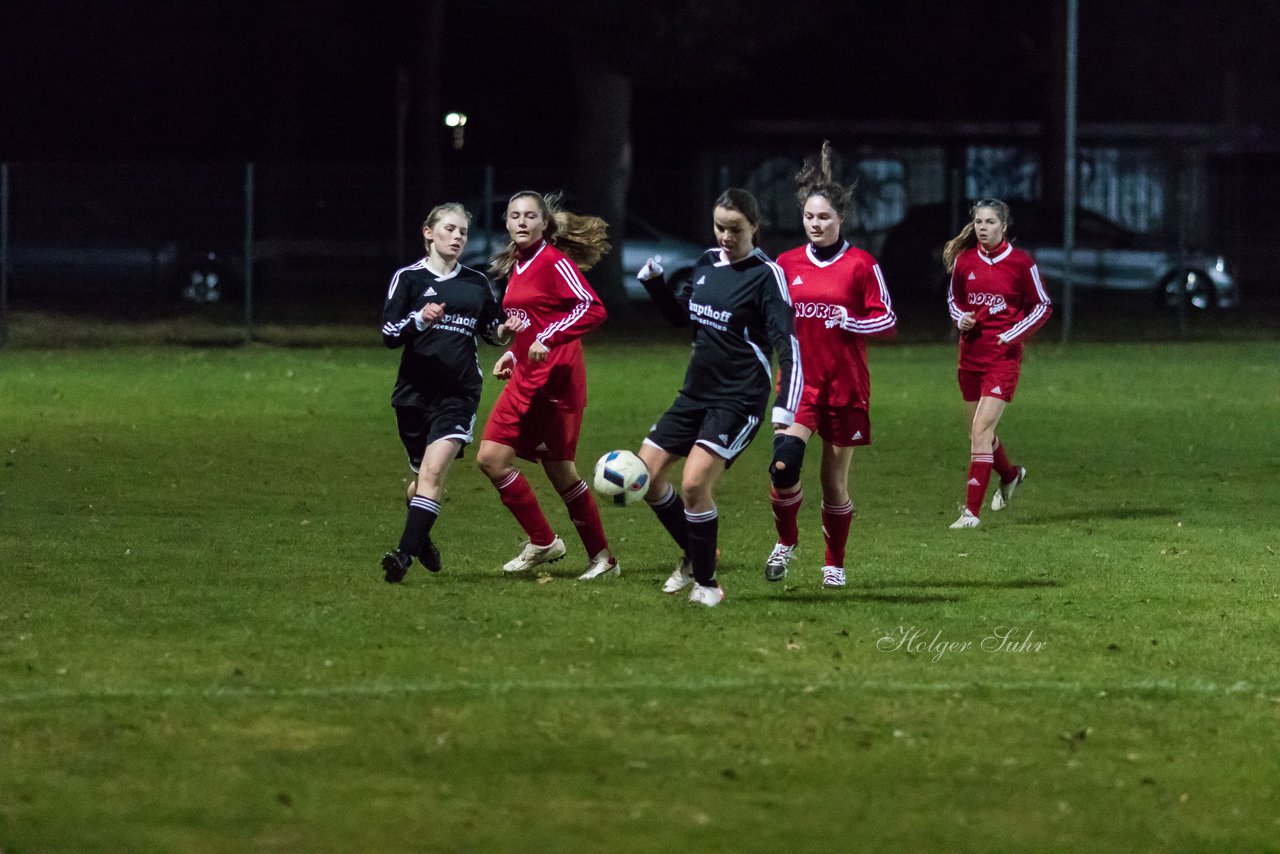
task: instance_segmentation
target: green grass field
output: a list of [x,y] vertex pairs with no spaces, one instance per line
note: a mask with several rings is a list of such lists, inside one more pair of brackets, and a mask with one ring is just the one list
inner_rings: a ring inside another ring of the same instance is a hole
[[[974,531],[951,532],[969,455],[949,346],[874,347],[874,445],[856,454],[849,588],[822,590],[816,455],[809,459],[800,553],[785,584],[767,585],[760,569],[774,539],[766,496],[768,441],[757,441],[720,488],[723,606],[707,610],[658,592],[677,555],[647,508],[602,508],[624,576],[586,585],[574,581],[586,558],[544,477],[531,477],[571,555],[542,577],[504,578],[498,567],[520,547],[519,529],[469,459],[456,467],[436,535],[447,565],[438,577],[415,568],[400,587],[383,583],[378,558],[399,538],[405,466],[387,401],[397,355],[377,348],[16,350],[0,354],[0,847],[2,851],[1280,851],[1280,674],[1278,670],[1280,361],[1275,343],[1033,346],[1001,437],[1031,475],[1012,506]],[[612,447],[634,447],[674,394],[685,366],[682,343],[589,345],[592,394],[581,445],[582,469]],[[1017,646],[994,651],[986,640],[1006,631]]]

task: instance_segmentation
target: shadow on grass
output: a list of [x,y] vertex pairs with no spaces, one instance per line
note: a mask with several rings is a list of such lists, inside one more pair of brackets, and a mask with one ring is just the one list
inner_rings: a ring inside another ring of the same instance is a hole
[[1050,588],[1059,586],[1057,581],[1052,579],[1029,579],[977,580],[972,579],[958,580],[943,580],[917,579],[908,581],[858,584],[858,588],[958,588],[1021,589]]
[[1112,507],[1108,508],[1086,508],[1056,513],[1040,513],[1015,519],[1013,524],[1024,525],[1071,521],[1112,520],[1133,520],[1149,518],[1173,517],[1184,511],[1170,507]]
[[820,592],[804,592],[800,593],[786,592],[781,595],[772,595],[762,592],[751,592],[739,593],[734,590],[728,591],[727,600],[732,601],[764,601],[772,603],[799,602],[819,602],[835,604],[846,604],[851,601],[902,604],[952,603],[962,601],[962,597],[942,594],[898,594],[861,592],[855,588],[846,587],[824,590]]

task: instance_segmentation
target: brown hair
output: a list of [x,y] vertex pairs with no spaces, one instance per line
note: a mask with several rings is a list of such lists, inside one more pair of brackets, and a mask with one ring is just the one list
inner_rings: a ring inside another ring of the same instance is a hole
[[739,188],[731,188],[724,191],[717,199],[713,208],[722,208],[742,214],[753,227],[752,240],[754,246],[758,246],[760,237],[761,217],[757,200],[749,191]]
[[956,259],[960,253],[967,249],[977,245],[973,220],[979,208],[990,208],[996,211],[998,217],[1004,226],[1006,233],[1012,224],[1012,215],[1008,204],[998,199],[988,198],[976,201],[969,209],[969,221],[957,236],[946,243],[943,254],[944,266],[949,274],[954,268]]
[[[452,213],[462,216],[469,224],[471,220],[471,215],[462,204],[455,202],[446,202],[438,205],[431,209],[422,225],[422,229],[433,228],[445,214]],[[431,241],[424,236],[424,245],[428,253],[430,253]]]
[[804,166],[796,176],[797,192],[797,200],[802,209],[809,199],[815,196],[820,196],[827,200],[840,218],[843,219],[855,185],[845,186],[835,181],[833,167],[834,151],[829,142],[824,140],[817,163],[812,160],[806,160]]
[[[561,197],[559,193],[544,195],[529,189],[513,194],[508,201],[507,209],[515,200],[526,197],[534,199],[546,224],[543,235],[548,244],[554,245],[567,256],[584,272],[594,266],[611,248],[607,233],[608,224],[599,217],[576,214],[560,209]],[[498,279],[507,276],[516,262],[516,245],[510,240],[507,245],[495,255],[491,263],[490,270]]]

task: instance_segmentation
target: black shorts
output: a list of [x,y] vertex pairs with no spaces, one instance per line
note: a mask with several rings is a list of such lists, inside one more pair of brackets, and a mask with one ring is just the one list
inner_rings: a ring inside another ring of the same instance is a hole
[[400,438],[408,456],[410,467],[416,474],[419,470],[426,448],[433,443],[442,439],[452,439],[459,442],[457,457],[462,457],[465,446],[473,441],[473,432],[477,406],[476,402],[468,398],[444,398],[436,401],[431,409],[403,406],[394,406]]
[[717,408],[695,403],[680,395],[653,427],[644,442],[673,455],[687,457],[695,444],[725,460],[727,469],[754,438],[761,424],[763,414],[747,415],[725,408]]

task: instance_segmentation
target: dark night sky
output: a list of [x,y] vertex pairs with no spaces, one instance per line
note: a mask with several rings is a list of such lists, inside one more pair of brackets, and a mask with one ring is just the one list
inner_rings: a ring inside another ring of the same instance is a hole
[[[447,0],[440,102],[469,112],[468,158],[553,158],[565,149],[566,122],[556,111],[576,62],[593,50],[622,65],[634,81],[637,157],[679,156],[671,135],[691,132],[705,143],[725,142],[727,120],[742,118],[923,119],[1035,119],[1043,116],[1054,67],[1049,0],[1014,3],[922,2],[783,4],[737,0],[563,3]],[[315,2],[89,2],[4,0],[0,34],[0,159],[388,161],[394,154],[396,68],[415,67],[423,50],[423,3],[322,0]],[[1275,131],[1280,113],[1280,81],[1269,60],[1280,37],[1280,3],[1244,0],[1208,4],[1179,0],[1081,0],[1080,118],[1087,120],[1214,122],[1223,118],[1227,77],[1239,79],[1241,120]]]

